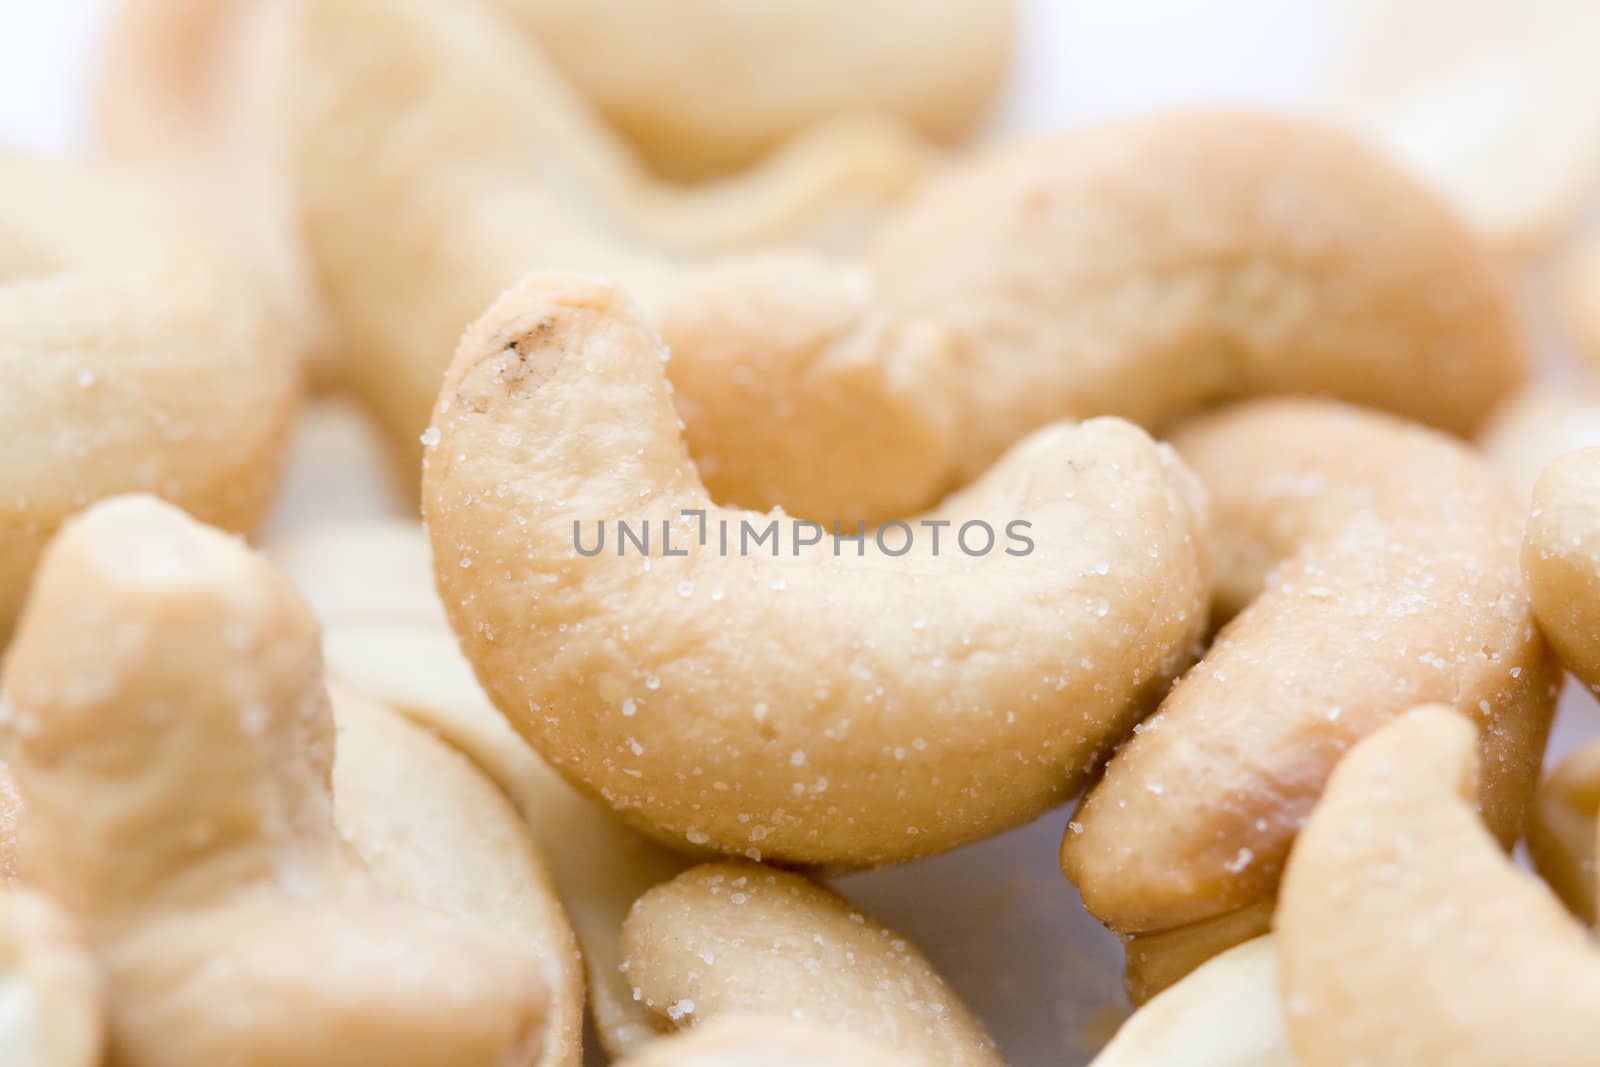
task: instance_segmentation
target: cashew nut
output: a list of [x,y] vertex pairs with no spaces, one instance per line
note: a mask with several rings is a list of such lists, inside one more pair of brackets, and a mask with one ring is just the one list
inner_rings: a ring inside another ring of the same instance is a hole
[[1597,919],[1597,828],[1600,824],[1600,742],[1592,741],[1574,750],[1540,784],[1537,802],[1530,816],[1527,834],[1528,851],[1539,873],[1574,914],[1593,927]]
[[841,898],[801,876],[747,863],[723,862],[697,866],[645,894],[635,904],[623,928],[626,972],[638,995],[669,1027],[685,1027],[735,1011],[777,1012],[867,1038],[932,1064],[1000,1064],[993,1042],[922,955],[901,936],[870,919]]
[[1144,1005],[1129,1018],[1089,1067],[1297,1067],[1289,1045],[1278,994],[1276,950],[1271,935],[1239,943],[1205,962]]
[[1232,914],[1272,898],[1292,841],[1334,766],[1351,744],[1421,701],[1448,701],[1482,725],[1483,801],[1488,825],[1508,845],[1516,839],[1532,792],[1561,676],[1535,626],[1517,562],[1520,525],[1512,495],[1473,451],[1437,433],[1383,415],[1319,401],[1265,400],[1198,419],[1175,434],[1174,444],[1206,485],[1216,514],[1218,573],[1216,607],[1225,625],[1206,654],[1115,756],[1083,802],[1063,841],[1062,864],[1092,913],[1119,932],[1144,934],[1210,922],[1245,936],[1264,931],[1266,914],[1241,928]]
[[1304,1067],[1365,1063],[1499,1067],[1528,1064],[1557,1067],[1595,1062],[1600,959],[1585,932],[1538,880],[1512,866],[1475,811],[1479,772],[1488,770],[1471,724],[1450,708],[1424,705],[1364,740],[1340,763],[1291,856],[1275,921],[1285,1015],[1292,1047]]
[[[697,178],[751,164],[761,154],[828,119],[863,113],[898,115],[932,140],[953,141],[969,132],[998,88],[1009,57],[1015,14],[1013,0],[941,0],[911,4],[863,4],[842,0],[787,0],[751,6],[725,0],[608,0],[497,0],[496,6],[542,44],[561,72],[661,172],[675,178]],[[728,71],[740,71],[739,92],[729,93]]]
[[621,1062],[620,1067],[781,1067],[912,1067],[925,1062],[854,1034],[837,1031],[776,1014],[739,1013],[726,1015],[657,1041]]
[[64,517],[98,499],[130,490],[156,493],[210,522],[241,531],[254,525],[268,502],[297,387],[296,363],[271,322],[253,303],[248,290],[184,228],[173,205],[152,185],[111,172],[90,172],[0,154],[0,436],[12,443],[0,458],[0,647],[7,640],[40,550]]
[[[57,901],[78,921],[106,979],[110,1056],[125,1065],[289,1067],[367,1062],[410,1067],[529,1064],[539,1059],[545,1031],[545,963],[483,922],[442,914],[381,886],[339,839],[332,808],[333,730],[320,674],[315,625],[305,607],[266,564],[235,541],[149,497],[132,497],[101,503],[64,525],[44,557],[8,659],[4,690],[12,769],[25,804],[19,847],[23,881]],[[384,865],[393,878],[406,869],[397,861]]]
[[1210,959],[1261,934],[1269,928],[1275,900],[1267,898],[1211,920],[1158,931],[1123,935],[1125,958],[1124,989],[1131,1004],[1137,1008],[1179,981]]
[[[1112,414],[1155,428],[1217,401],[1267,394],[1319,394],[1389,410],[1456,433],[1469,433],[1527,372],[1510,305],[1493,265],[1469,233],[1429,193],[1351,140],[1312,124],[1243,112],[1168,114],[996,149],[936,180],[886,223],[859,265],[806,260],[781,273],[764,264],[722,263],[711,283],[684,287],[661,311],[662,328],[686,402],[723,411],[722,440],[695,441],[697,459],[723,469],[754,441],[771,450],[793,440],[789,468],[807,475],[788,486],[733,484],[727,496],[746,507],[776,506],[818,520],[894,517],[926,505],[951,486],[971,480],[1023,434],[1059,418]],[[934,405],[920,421],[943,432],[941,448],[908,437],[869,501],[856,500],[856,456],[824,453],[805,466],[813,442],[831,427],[854,430],[853,410],[871,405],[867,387],[885,392],[884,410],[903,408],[908,392],[897,373],[913,329],[925,347],[944,341],[951,385],[908,396]],[[792,350],[807,320],[798,313],[773,313],[795,289],[841,294],[825,330],[814,329],[823,370],[839,358],[860,383],[841,412],[814,400],[784,422],[765,404],[742,410],[727,378],[767,368],[770,352]],[[858,366],[881,367],[876,380]]]
[[1522,566],[1538,622],[1565,666],[1594,691],[1600,684],[1600,494],[1600,447],[1565,454],[1551,463],[1535,485],[1522,554]]
[[10,1067],[99,1067],[103,1034],[100,978],[71,921],[45,897],[21,889],[0,888],[0,1062]]
[[[865,537],[857,559],[846,546],[719,551],[720,530],[786,520],[714,506],[686,453],[662,368],[663,349],[621,293],[603,282],[535,275],[509,291],[466,334],[441,394],[424,473],[424,502],[441,596],[466,653],[495,703],[554,767],[634,823],[672,842],[795,863],[870,866],[938,852],[1028,821],[1070,794],[1184,662],[1202,626],[1210,567],[1199,497],[1188,473],[1139,429],[1110,418],[1038,432],[927,521],[948,522],[942,553],[912,530],[907,545]],[[604,527],[648,523],[657,541],[650,558],[578,549]],[[958,548],[958,527],[979,522],[996,531],[1027,521],[1034,548],[986,552]]]
[[1560,310],[1569,336],[1576,344],[1578,353],[1591,367],[1600,363],[1600,242],[1591,237],[1568,257],[1560,271]]
[[448,744],[381,705],[337,687],[331,693],[337,736],[333,781],[337,826],[379,883],[413,901],[453,916],[478,921],[543,962],[549,993],[541,1065],[576,1067],[582,1062],[583,970],[575,938],[521,817],[500,789]]
[[587,963],[588,998],[600,1043],[619,1058],[658,1036],[653,1014],[632,998],[632,987],[621,970],[620,928],[631,905],[643,892],[683,871],[689,861],[623,826],[609,811],[578,793],[532,753],[483,694],[451,635],[432,583],[432,561],[425,533],[416,521],[374,521],[314,528],[269,548],[269,557],[301,590],[323,621],[324,652],[330,676],[399,710],[470,758],[519,808],[546,860]]

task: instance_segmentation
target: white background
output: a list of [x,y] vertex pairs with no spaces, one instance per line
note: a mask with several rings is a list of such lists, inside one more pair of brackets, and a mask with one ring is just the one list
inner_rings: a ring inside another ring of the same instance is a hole
[[[997,1034],[1011,1063],[1067,1065],[1084,1062],[1121,1016],[1120,951],[1114,940],[1084,914],[1076,894],[1060,875],[1055,855],[1067,814],[1062,810],[1010,835],[919,864],[842,880],[841,889],[917,941]],[[1013,79],[994,123],[994,132],[1052,128],[1177,102],[1228,101],[1290,106],[1309,100],[1323,83],[1328,58],[1343,26],[1333,5],[1252,0],[1106,0],[1102,3],[1026,1]],[[83,151],[90,74],[106,0],[0,0],[0,146],[59,153]],[[340,510],[369,510],[382,494],[349,492],[350,481],[361,477],[360,459],[330,471],[320,455],[312,463],[303,445],[286,493],[289,511],[326,511],[329,486],[345,480]],[[1593,721],[1588,707],[1568,711],[1558,748]],[[1587,697],[1575,693],[1568,703],[1587,704]]]

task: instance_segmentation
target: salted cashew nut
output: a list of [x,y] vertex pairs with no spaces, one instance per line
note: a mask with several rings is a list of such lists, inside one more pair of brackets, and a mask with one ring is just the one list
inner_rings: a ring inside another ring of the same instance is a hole
[[620,1062],[619,1067],[815,1067],[912,1067],[927,1061],[905,1055],[896,1050],[853,1034],[798,1021],[781,1014],[737,1013],[725,1015],[658,1041]]
[[[752,6],[726,0],[646,0],[496,0],[496,7],[542,45],[566,78],[662,173],[683,180],[751,165],[761,154],[825,121],[863,113],[901,117],[931,140],[950,142],[969,133],[995,94],[1007,66],[1016,14],[1013,0],[941,0],[912,4],[861,4],[843,0],[785,0]],[[730,92],[730,72],[737,72],[737,92]]]
[[100,977],[71,920],[45,897],[27,890],[0,887],[0,1061],[11,1067],[98,1067],[101,1061],[103,1025]]
[[21,807],[14,781],[4,763],[0,761],[0,888],[12,884],[17,876],[16,853],[16,830]]
[[1484,764],[1472,724],[1451,709],[1434,705],[1414,710],[1359,744],[1336,769],[1290,860],[1275,921],[1281,984],[1291,1045],[1304,1067],[1366,1063],[1500,1067],[1535,1063],[1551,1067],[1592,1063],[1597,1040],[1600,960],[1585,931],[1537,879],[1514,868],[1478,817],[1474,802]]
[[1597,846],[1597,829],[1600,825],[1600,742],[1591,741],[1574,750],[1554,768],[1540,784],[1537,802],[1530,816],[1527,832],[1528,851],[1539,873],[1573,913],[1592,927],[1597,921]]
[[1592,390],[1542,383],[1529,385],[1508,398],[1498,407],[1478,435],[1477,442],[1491,462],[1526,501],[1530,499],[1536,482],[1550,462],[1571,451],[1600,446],[1600,398]]
[[[1044,430],[1028,439],[927,521],[987,525],[997,534],[986,553],[923,537],[878,542],[801,548],[780,528],[787,518],[721,508],[711,502],[684,447],[657,340],[617,288],[572,276],[533,276],[511,289],[467,332],[441,394],[424,471],[424,505],[441,596],[468,658],[495,704],[558,771],[640,827],[670,842],[792,863],[867,866],[936,853],[1025,822],[1069,796],[1184,662],[1202,627],[1210,571],[1202,503],[1189,474],[1140,430],[1113,418]],[[619,554],[620,524],[654,530],[655,550]],[[738,547],[747,525],[773,525],[778,544]],[[1025,521],[1034,547],[1001,549],[1001,530]],[[611,529],[611,548],[593,552],[597,525]]]
[[515,803],[543,854],[587,963],[588,1001],[600,1043],[614,1057],[630,1053],[658,1035],[654,1014],[632,998],[632,987],[621,970],[620,930],[630,906],[643,892],[681,872],[691,861],[628,829],[605,808],[580,794],[535,756],[484,695],[457,646],[433,587],[431,554],[425,532],[415,520],[373,520],[311,527],[266,548],[269,558],[302,592],[323,624],[324,654],[329,675],[348,687],[395,708],[466,756]]
[[1210,959],[1135,1011],[1089,1067],[1297,1067],[1289,1046],[1278,990],[1276,948],[1269,934],[1238,944]]
[[163,496],[208,522],[243,531],[257,523],[269,500],[298,385],[296,362],[271,321],[229,269],[195,236],[169,196],[151,184],[110,171],[94,171],[0,155],[0,434],[9,444],[0,460],[0,647],[10,633],[39,552],[63,518],[97,499],[123,492],[146,491]]
[[1593,691],[1600,687],[1600,494],[1600,449],[1591,448],[1565,454],[1550,463],[1535,485],[1522,554],[1522,566],[1539,624],[1565,666]]
[[622,929],[627,973],[639,996],[671,1028],[694,1026],[731,1012],[782,1012],[798,1020],[856,1034],[932,1064],[998,1065],[1002,1062],[991,1038],[913,945],[819,885],[799,875],[740,861],[696,866],[639,898]]
[[[1216,610],[1228,622],[1200,661],[1110,761],[1103,777],[1087,794],[1063,839],[1062,864],[1092,914],[1120,933],[1148,934],[1207,924],[1229,928],[1237,939],[1261,932],[1290,847],[1336,762],[1353,743],[1421,701],[1448,701],[1481,724],[1485,821],[1508,847],[1516,839],[1533,792],[1561,675],[1533,621],[1518,565],[1520,523],[1512,494],[1472,450],[1435,432],[1387,416],[1322,401],[1262,400],[1198,419],[1176,432],[1173,443],[1207,488],[1215,511],[1218,570]],[[1254,906],[1258,922],[1241,926],[1235,913]]]
[[[878,230],[859,263],[790,256],[782,272],[767,259],[727,261],[678,281],[659,315],[697,459],[724,477],[747,448],[793,449],[786,464],[763,458],[748,481],[710,482],[718,498],[757,508],[775,506],[818,520],[884,519],[912,512],[976,476],[1025,433],[1058,419],[1114,414],[1156,429],[1219,401],[1271,394],[1323,395],[1388,410],[1458,434],[1470,433],[1527,371],[1510,303],[1493,264],[1471,235],[1429,192],[1345,136],[1309,122],[1241,112],[1178,112],[996,148],[930,182]],[[812,338],[817,374],[847,372],[853,385],[833,407],[823,391],[791,413],[747,401],[738,376],[784,375],[798,341]],[[872,452],[886,473],[868,496],[860,491],[859,457],[834,449],[806,462],[820,436],[859,432],[855,410],[873,408],[873,389],[882,394],[877,408],[906,424],[927,426],[933,442],[907,435],[897,452]],[[946,384],[918,391],[899,371],[917,350],[944,350]],[[697,428],[690,407],[721,411],[721,426]],[[800,471],[789,485],[773,484],[772,469]]]
[[1260,935],[1269,928],[1275,900],[1267,898],[1221,916],[1214,920],[1165,930],[1122,935],[1125,959],[1123,990],[1136,1009],[1181,980],[1207,961],[1231,948]]
[[293,1067],[352,1062],[500,1067],[538,1061],[546,1027],[544,963],[488,924],[430,909],[381,884],[339,837],[330,786],[335,744],[312,618],[285,583],[240,543],[147,496],[101,502],[63,527],[45,556],[8,658],[4,689],[9,763],[25,805],[18,844],[23,881],[56,901],[77,921],[105,978],[110,1056],[120,1065]]

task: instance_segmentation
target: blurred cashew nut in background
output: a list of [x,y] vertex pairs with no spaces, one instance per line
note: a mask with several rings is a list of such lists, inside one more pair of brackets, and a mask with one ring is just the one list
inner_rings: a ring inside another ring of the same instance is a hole
[[39,553],[59,524],[73,512],[110,494],[153,492],[206,520],[240,532],[251,530],[267,507],[298,390],[298,365],[278,326],[235,272],[206,242],[170,192],[137,175],[38,162],[0,154],[0,434],[9,444],[0,455],[0,648],[9,637]]
[[48,899],[36,893],[6,886],[0,873],[0,1061],[11,1067],[100,1067],[103,1030],[100,976],[73,923]]
[[[551,765],[634,824],[672,843],[791,863],[863,867],[933,854],[1023,823],[1069,796],[1187,660],[1203,627],[1210,572],[1203,499],[1181,463],[1137,428],[1113,418],[1045,429],[1027,439],[931,518],[948,524],[942,555],[920,534],[903,549],[853,548],[718,549],[719,530],[789,521],[715,506],[688,458],[662,366],[663,348],[621,291],[605,283],[565,276],[533,276],[506,293],[466,334],[439,401],[424,477],[424,503],[440,594],[467,656],[496,704]],[[981,521],[997,532],[1027,521],[1033,549],[958,550],[959,526]],[[650,524],[658,549],[647,559],[617,553],[618,523]],[[610,527],[611,549],[579,552],[599,526]]]
[[[150,498],[122,498],[99,504],[63,527],[43,562],[6,666],[7,757],[25,808],[18,827],[22,883],[48,896],[76,920],[105,981],[109,1055],[118,1065],[294,1067],[366,1061],[398,1065],[513,1067],[541,1062],[551,989],[536,937],[511,936],[487,915],[461,915],[489,885],[451,882],[460,872],[417,867],[418,856],[394,857],[384,848],[405,805],[350,816],[356,848],[371,855],[371,867],[357,859],[336,828],[331,776],[370,784],[351,803],[399,786],[371,781],[385,766],[360,764],[368,758],[420,765],[403,744],[335,771],[333,726],[321,678],[315,624],[288,586],[241,544]],[[518,873],[497,860],[478,867],[476,880],[537,879],[530,862]],[[495,899],[495,908],[517,910],[515,901]]]

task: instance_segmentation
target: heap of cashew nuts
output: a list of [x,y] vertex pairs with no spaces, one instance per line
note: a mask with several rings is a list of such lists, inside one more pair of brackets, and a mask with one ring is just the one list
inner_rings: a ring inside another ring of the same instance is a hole
[[[1317,122],[1238,111],[1174,112],[952,154],[996,93],[1011,42],[1011,4],[528,0],[128,0],[109,34],[95,163],[0,158],[0,434],[0,542],[0,1064],[22,1067],[578,1067],[587,1029],[626,1067],[1003,1064],[1002,1047],[920,949],[828,884],[835,874],[923,859],[1050,817],[1066,878],[1125,949],[1130,1015],[1096,1065],[1591,1064],[1600,1035],[1600,960],[1582,925],[1596,921],[1600,742],[1539,777],[1564,670],[1600,692],[1600,448],[1600,401],[1529,385],[1529,361],[1500,262],[1437,195],[1361,141]],[[304,381],[353,391],[381,425],[425,519],[330,523],[246,544],[269,509]],[[1524,837],[1540,881],[1506,857]]]

